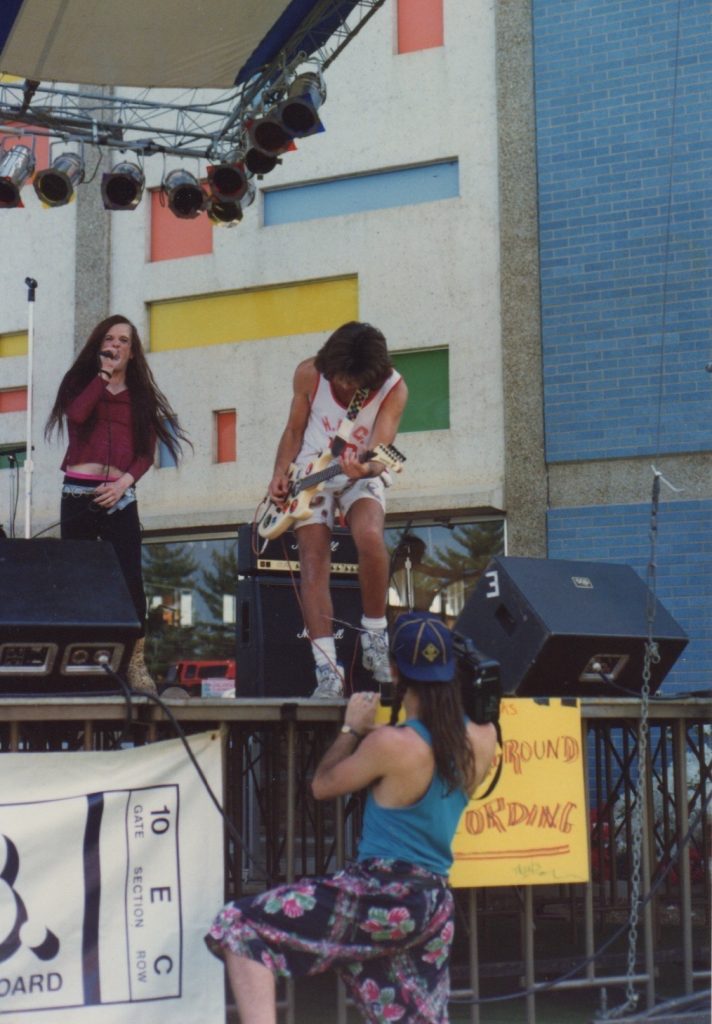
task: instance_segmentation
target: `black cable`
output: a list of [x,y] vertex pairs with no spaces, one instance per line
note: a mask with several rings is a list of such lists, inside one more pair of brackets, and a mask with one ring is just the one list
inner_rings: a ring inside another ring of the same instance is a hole
[[164,701],[155,694],[149,692],[132,690],[121,676],[114,671],[108,664],[103,664],[103,669],[114,681],[118,683],[124,696],[128,703],[129,715],[133,709],[132,696],[145,697],[158,705],[169,720],[176,734],[183,744],[188,756],[211,800],[224,820],[225,827],[231,837],[244,853],[265,881],[270,882],[270,876],[265,866],[257,860],[248,849],[242,837],[222,806],[209,783],[189,744],[188,739],[180,724]]

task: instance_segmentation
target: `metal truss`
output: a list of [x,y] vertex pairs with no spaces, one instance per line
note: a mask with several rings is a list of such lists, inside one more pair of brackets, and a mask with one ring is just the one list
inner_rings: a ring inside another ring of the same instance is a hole
[[[386,0],[360,0],[354,5],[346,0],[321,0],[284,46],[277,58],[240,86],[224,91],[214,90],[118,89],[64,86],[30,81],[0,82],[0,141],[15,136],[47,137],[54,141],[133,153],[139,156],[162,154],[219,161],[237,158],[246,148],[246,126],[281,99],[297,67],[306,62],[323,70],[329,66]],[[319,39],[327,30],[319,27],[326,22],[329,38]]]

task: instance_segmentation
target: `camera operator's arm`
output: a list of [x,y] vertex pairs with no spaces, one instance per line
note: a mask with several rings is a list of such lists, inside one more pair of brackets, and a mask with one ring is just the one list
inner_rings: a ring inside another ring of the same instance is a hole
[[328,799],[358,791],[373,783],[389,771],[392,757],[392,736],[395,731],[386,726],[375,728],[374,723],[378,703],[375,693],[355,693],[350,699],[346,710],[344,726],[351,731],[341,732],[319,763],[312,781],[312,792],[316,799]]

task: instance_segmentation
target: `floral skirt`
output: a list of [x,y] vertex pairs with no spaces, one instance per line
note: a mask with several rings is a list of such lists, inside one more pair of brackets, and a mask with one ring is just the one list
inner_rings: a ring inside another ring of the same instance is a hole
[[354,864],[330,877],[303,879],[227,905],[218,914],[205,940],[214,954],[223,957],[225,949],[263,964],[281,978],[319,974],[332,968],[340,974],[364,1019],[375,1024],[391,1021],[413,1024],[444,1024],[448,1021],[449,957],[453,934],[453,898],[446,879],[406,862],[374,859]]

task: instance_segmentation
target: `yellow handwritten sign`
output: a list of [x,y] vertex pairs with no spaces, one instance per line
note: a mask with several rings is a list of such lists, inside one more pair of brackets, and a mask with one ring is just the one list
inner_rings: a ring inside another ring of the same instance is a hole
[[[501,705],[500,721],[503,737],[501,776],[493,792],[483,799],[473,799],[463,813],[453,844],[454,861],[449,880],[453,886],[471,887],[585,882],[589,880],[588,833],[584,788],[580,710],[577,702],[557,698],[543,699],[505,698]],[[480,791],[486,791],[487,779]]]

